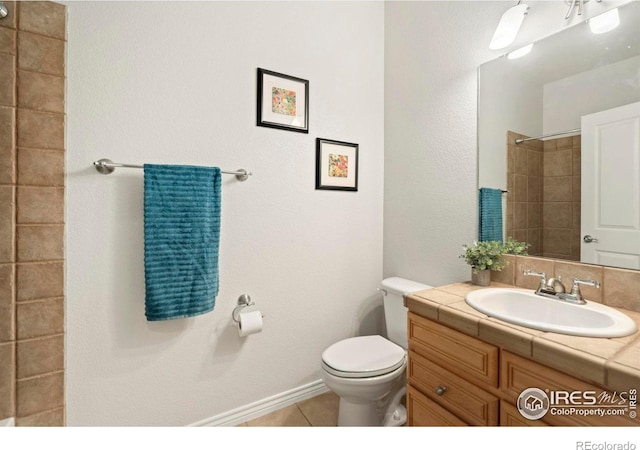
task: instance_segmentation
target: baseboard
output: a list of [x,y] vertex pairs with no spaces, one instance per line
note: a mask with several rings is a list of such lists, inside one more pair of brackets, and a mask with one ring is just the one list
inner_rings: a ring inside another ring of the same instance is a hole
[[191,426],[217,427],[222,426],[235,426],[254,419],[293,404],[319,395],[329,390],[321,379],[316,381],[258,401],[200,421],[190,425]]

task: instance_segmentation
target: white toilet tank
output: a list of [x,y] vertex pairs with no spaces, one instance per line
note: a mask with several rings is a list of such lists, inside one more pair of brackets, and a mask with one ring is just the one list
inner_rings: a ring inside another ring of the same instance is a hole
[[406,349],[408,345],[407,334],[407,309],[403,303],[403,297],[408,294],[432,288],[432,286],[398,277],[390,277],[382,281],[384,311],[387,336],[388,339]]

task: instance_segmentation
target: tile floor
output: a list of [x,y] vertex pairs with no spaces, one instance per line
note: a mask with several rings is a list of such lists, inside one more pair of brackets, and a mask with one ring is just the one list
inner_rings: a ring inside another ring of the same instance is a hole
[[337,426],[339,399],[337,395],[332,392],[325,393],[289,406],[253,420],[241,424],[238,426],[261,427],[322,427]]

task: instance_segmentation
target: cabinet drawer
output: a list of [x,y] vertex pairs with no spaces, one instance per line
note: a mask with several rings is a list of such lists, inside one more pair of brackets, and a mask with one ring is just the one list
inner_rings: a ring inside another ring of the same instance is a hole
[[504,401],[500,401],[500,426],[546,426],[548,425],[540,420],[529,420],[521,415],[516,407]]
[[499,399],[467,381],[419,355],[414,352],[409,351],[408,377],[409,383],[416,387],[434,401],[459,417],[469,424],[474,425],[494,426],[498,424]]
[[437,323],[413,313],[409,311],[408,318],[409,349],[426,357],[446,369],[454,372],[474,383],[482,383],[494,387],[498,387],[498,371],[499,351],[497,347],[479,340]]
[[408,426],[466,426],[464,422],[416,390],[408,384],[407,389],[407,395],[406,399],[408,416],[407,423]]
[[[572,393],[580,391],[595,391],[595,396],[599,396],[603,392],[613,396],[613,392],[588,383],[540,364],[536,362],[502,350],[500,378],[501,390],[509,402],[515,405],[520,394],[527,388],[539,388],[547,393],[561,391]],[[640,426],[640,419],[631,419],[627,412],[623,415],[608,415],[612,409],[610,402],[603,405],[593,405],[590,409],[601,407],[606,415],[602,416],[596,415],[584,416],[577,413],[571,413],[566,415],[552,414],[551,410],[544,415],[543,420],[551,425],[569,426],[573,425],[586,426]],[[570,407],[573,406],[567,402],[558,402],[558,405]],[[620,401],[620,392],[616,393]]]

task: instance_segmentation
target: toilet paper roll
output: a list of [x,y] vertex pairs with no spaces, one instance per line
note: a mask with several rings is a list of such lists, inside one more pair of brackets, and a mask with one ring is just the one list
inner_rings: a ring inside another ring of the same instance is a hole
[[239,314],[239,318],[238,329],[239,336],[243,337],[252,334],[259,333],[262,329],[263,325],[262,314],[260,311],[252,311],[250,312],[244,312]]

